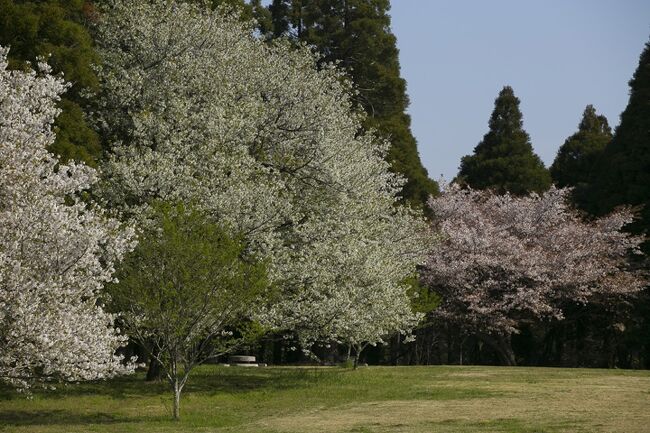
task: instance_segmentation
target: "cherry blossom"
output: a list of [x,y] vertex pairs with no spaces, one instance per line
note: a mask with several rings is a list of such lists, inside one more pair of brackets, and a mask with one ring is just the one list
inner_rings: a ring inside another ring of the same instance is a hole
[[563,318],[563,306],[567,302],[588,303],[594,295],[633,294],[644,287],[644,276],[628,268],[627,255],[638,253],[641,239],[620,230],[634,219],[630,209],[621,209],[605,217],[587,222],[568,204],[570,190],[552,188],[546,193],[519,197],[463,188],[453,184],[446,188],[441,196],[430,200],[430,206],[435,216],[433,225],[443,239],[431,250],[422,279],[443,298],[435,314],[438,318],[456,323],[480,336],[494,347],[506,363],[515,363],[509,343],[511,334],[518,332],[521,324],[527,321]]
[[307,46],[294,47],[285,41],[266,42],[256,37],[252,26],[227,10],[213,11],[182,2],[135,2],[115,0],[104,11],[98,29],[98,49],[104,61],[100,73],[104,90],[98,102],[97,119],[111,140],[113,152],[104,169],[104,179],[100,193],[105,202],[139,221],[152,200],[193,203],[218,223],[246,236],[250,252],[268,261],[270,277],[282,292],[272,303],[251,306],[250,315],[271,328],[298,330],[304,347],[319,339],[380,343],[382,335],[410,329],[420,317],[412,312],[405,279],[413,277],[427,250],[426,224],[419,213],[398,205],[398,194],[405,180],[390,172],[384,157],[389,145],[370,132],[365,134],[361,125],[364,114],[354,108],[349,83],[334,65],[317,68],[317,58]]
[[126,342],[126,337],[113,327],[114,316],[105,312],[101,304],[103,284],[111,281],[115,263],[133,246],[133,231],[105,215],[102,210],[83,201],[79,193],[89,188],[97,179],[96,171],[82,164],[63,165],[45,149],[55,140],[51,125],[58,113],[55,103],[67,86],[61,79],[48,74],[50,70],[45,62],[38,65],[40,72],[7,71],[7,49],[0,47],[0,240],[0,379],[24,390],[33,383],[57,380],[73,381],[103,378],[131,371],[134,365],[125,365],[115,351]]

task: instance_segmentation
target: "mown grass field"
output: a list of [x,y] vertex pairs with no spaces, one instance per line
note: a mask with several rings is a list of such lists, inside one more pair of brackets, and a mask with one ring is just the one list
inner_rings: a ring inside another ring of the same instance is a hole
[[324,432],[372,433],[381,432],[504,432],[531,433],[554,432],[650,432],[650,371],[642,371],[530,368],[470,367],[372,367],[353,370],[334,368],[269,368],[251,369],[205,366],[196,372],[183,395],[180,422],[170,420],[171,395],[164,383],[145,383],[140,375],[105,382],[65,386],[53,391],[38,391],[30,400],[6,388],[0,389],[0,432],[235,432],[239,433]]

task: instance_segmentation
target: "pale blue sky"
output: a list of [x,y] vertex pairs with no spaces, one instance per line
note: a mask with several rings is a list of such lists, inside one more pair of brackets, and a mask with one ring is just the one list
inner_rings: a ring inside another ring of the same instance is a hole
[[628,82],[637,66],[639,56],[650,35],[650,0],[547,0],[543,1],[503,0],[481,1],[392,0],[392,28],[397,38],[403,77],[407,80],[413,131],[418,140],[421,157],[432,178],[436,179],[442,174],[448,180],[455,176],[462,156],[470,153],[485,133],[495,97],[504,85],[511,85],[521,102],[525,128],[530,135],[534,149],[548,166],[552,163],[558,148],[576,129],[585,106],[591,103],[615,126],[628,100]]
[[437,179],[442,175],[449,180],[455,176],[462,156],[471,153],[488,129],[487,124],[496,96],[504,85],[510,85],[520,99],[525,128],[530,135],[533,146],[547,166],[551,164],[559,147],[569,135],[575,132],[585,106],[591,103],[615,128],[628,99],[628,82],[637,66],[639,56],[650,35],[650,0],[391,0],[392,29],[397,38],[403,77],[407,80],[413,131],[417,139],[421,156],[431,178]]

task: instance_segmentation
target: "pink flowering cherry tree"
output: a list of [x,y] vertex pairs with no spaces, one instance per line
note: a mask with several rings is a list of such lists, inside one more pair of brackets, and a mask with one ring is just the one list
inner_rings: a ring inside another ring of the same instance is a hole
[[588,303],[596,295],[631,294],[643,288],[645,280],[642,274],[629,268],[626,262],[630,254],[638,253],[642,239],[623,232],[622,228],[634,219],[630,209],[621,209],[605,217],[587,222],[568,204],[569,190],[552,188],[545,193],[519,197],[463,188],[452,183],[439,197],[431,199],[429,204],[435,216],[432,224],[442,238],[431,250],[421,278],[443,299],[435,314],[438,318],[454,323],[475,334],[494,349],[505,365],[516,364],[510,341],[512,334],[518,332],[523,323],[547,319],[562,319],[565,302]]

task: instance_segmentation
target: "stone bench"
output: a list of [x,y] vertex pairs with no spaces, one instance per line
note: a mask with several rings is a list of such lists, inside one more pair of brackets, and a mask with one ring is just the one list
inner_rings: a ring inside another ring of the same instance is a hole
[[256,356],[238,355],[231,355],[228,362],[230,366],[247,367],[253,367],[266,366],[266,364],[260,364],[256,363]]

